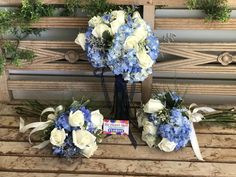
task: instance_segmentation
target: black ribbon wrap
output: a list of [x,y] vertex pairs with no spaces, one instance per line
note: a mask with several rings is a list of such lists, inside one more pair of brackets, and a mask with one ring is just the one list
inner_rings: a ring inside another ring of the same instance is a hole
[[[127,82],[125,81],[124,80],[122,75],[115,75],[115,82],[113,106],[111,114],[111,117],[116,120],[129,120],[130,124],[133,124],[135,128],[136,127],[134,121],[130,119],[130,101],[132,102],[133,100],[135,89],[135,85],[133,84],[131,88],[130,100],[129,99],[128,91],[127,86]],[[110,107],[112,105],[110,100],[109,96],[105,82],[104,75],[104,68],[100,69],[98,69],[94,70],[94,75],[101,78],[101,83],[104,95],[106,101],[107,107]],[[135,149],[136,149],[137,145],[137,143],[130,129],[129,132],[129,138],[131,142]]]
[[130,107],[129,100],[128,92],[127,88],[127,84],[124,80],[122,76],[123,75],[115,75],[115,82],[114,95],[114,99],[112,112],[114,115],[114,119],[119,120],[129,120],[130,115],[129,114]]
[[[130,123],[133,123],[130,118],[130,105],[128,91],[127,86],[127,82],[125,81],[124,80],[122,75],[115,75],[115,83],[114,96],[112,113],[115,120],[129,120]],[[130,129],[129,132],[129,138],[131,142],[135,149],[136,149],[137,145],[137,143]],[[133,90],[131,101],[133,100],[133,95],[135,87],[132,87],[132,92]]]

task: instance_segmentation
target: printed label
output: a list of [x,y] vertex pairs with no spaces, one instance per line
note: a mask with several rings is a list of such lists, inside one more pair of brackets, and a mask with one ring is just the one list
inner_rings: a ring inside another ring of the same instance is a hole
[[117,135],[128,135],[129,133],[129,121],[127,120],[104,120],[103,127],[103,132],[104,134]]

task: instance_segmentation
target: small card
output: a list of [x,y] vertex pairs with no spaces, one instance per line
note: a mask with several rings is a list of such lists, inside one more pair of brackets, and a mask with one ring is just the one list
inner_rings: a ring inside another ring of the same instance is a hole
[[103,132],[104,134],[113,135],[129,135],[129,121],[127,120],[110,120],[106,119],[108,120],[104,120],[103,127]]

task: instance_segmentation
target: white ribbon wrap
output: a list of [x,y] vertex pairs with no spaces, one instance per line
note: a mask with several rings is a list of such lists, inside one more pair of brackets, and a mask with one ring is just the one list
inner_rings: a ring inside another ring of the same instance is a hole
[[204,160],[201,153],[199,145],[195,131],[193,124],[193,122],[191,122],[191,127],[190,140],[192,147],[193,150],[198,160],[203,161],[204,161]]
[[[51,107],[47,108],[42,111],[41,116],[46,113],[48,112],[52,112],[52,113],[48,115],[47,119],[49,119],[45,122],[37,122],[31,123],[27,125],[25,125],[25,121],[20,117],[20,124],[19,131],[22,133],[24,133],[30,129],[34,129],[30,132],[28,139],[29,143],[32,144],[33,144],[31,140],[31,135],[37,132],[44,130],[53,123],[59,112],[60,112],[64,109],[63,106],[60,105],[55,109]],[[47,140],[35,146],[32,147],[34,148],[41,149],[47,146],[50,142],[51,141]],[[41,120],[41,117],[40,118]]]
[[[198,112],[208,113],[217,111],[209,107],[199,107],[195,104],[191,104],[189,108],[188,115],[190,119],[191,123],[191,127],[190,140],[192,147],[193,150],[196,156],[200,161],[204,161],[204,160],[201,153],[199,145],[196,134],[194,127],[193,122],[200,122],[204,117],[204,115]],[[198,108],[196,108],[193,109],[193,111],[189,110],[194,107],[196,107]]]

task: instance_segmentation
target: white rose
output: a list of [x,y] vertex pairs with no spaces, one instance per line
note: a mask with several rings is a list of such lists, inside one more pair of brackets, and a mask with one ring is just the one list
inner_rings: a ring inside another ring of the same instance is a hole
[[78,127],[82,128],[84,124],[84,115],[82,111],[79,110],[75,112],[73,113],[74,112],[70,112],[69,117],[69,125],[73,127]]
[[56,128],[55,128],[51,131],[50,140],[51,144],[55,146],[59,146],[59,147],[63,145],[66,138],[66,134],[64,129],[60,130]]
[[159,112],[164,109],[164,105],[162,104],[160,100],[150,99],[144,106],[144,112],[149,113],[154,113]]
[[92,112],[91,113],[91,121],[94,126],[98,129],[102,129],[103,121],[104,117],[103,116],[100,112],[101,111],[97,110]]
[[89,20],[88,24],[90,25],[88,26],[94,27],[102,23],[103,23],[103,21],[101,17],[99,16],[94,16],[93,18]]
[[73,138],[73,142],[75,146],[81,149],[85,149],[85,148],[90,146],[90,145],[94,144],[94,143],[96,139],[96,137],[88,131],[84,130],[79,130],[75,131],[75,129],[72,133]]
[[138,48],[138,41],[136,37],[134,36],[130,36],[126,38],[124,45],[124,49],[126,50]]
[[163,140],[158,144],[158,146],[160,149],[161,150],[167,152],[172,152],[175,148],[177,144],[174,142],[172,142],[165,138],[161,139]]
[[141,18],[138,18],[134,19],[135,23],[139,25],[140,28],[141,26],[145,29],[147,29],[147,23],[145,22],[146,21]]
[[126,14],[124,10],[116,10],[111,12],[112,17],[121,22],[124,22],[125,20],[125,16]]
[[150,148],[154,147],[156,143],[156,136],[151,135],[149,134],[145,134],[145,132],[142,132],[142,140],[145,141]]
[[81,46],[83,50],[85,50],[86,38],[85,34],[84,33],[80,33],[80,35],[79,33],[76,39],[75,38],[75,43]]
[[142,18],[139,12],[137,11],[136,10],[133,14],[132,18],[135,19],[142,19]]
[[145,134],[149,134],[155,136],[156,136],[157,132],[157,128],[152,122],[146,121],[144,125],[143,126],[143,132],[145,132]]
[[139,26],[133,33],[133,37],[134,35],[136,37],[138,41],[143,41],[147,38],[148,34],[148,32],[145,26],[143,25]]
[[118,30],[120,26],[121,26],[125,24],[125,21],[115,20],[114,21],[110,23],[111,27],[111,29],[114,36],[115,32],[116,34]]
[[95,141],[93,144],[85,148],[81,151],[82,155],[83,155],[88,158],[90,158],[94,153],[97,149],[98,147]]
[[106,31],[108,31],[111,35],[111,28],[104,24],[100,24],[98,25],[93,29],[92,34],[97,38],[102,38],[103,37],[103,33]]
[[141,67],[144,69],[146,69],[152,67],[152,66],[154,63],[154,62],[151,58],[147,53],[145,49],[141,50],[139,50],[136,55],[138,59],[140,66]]

